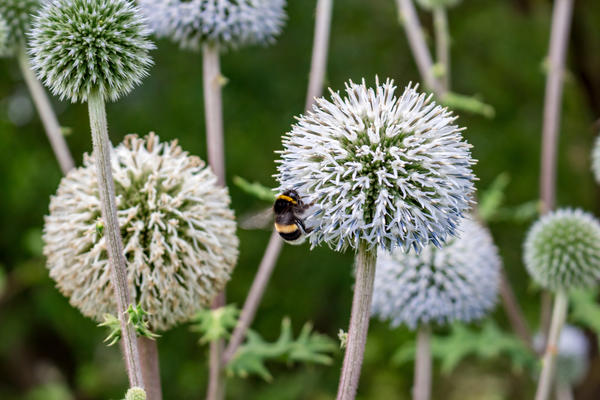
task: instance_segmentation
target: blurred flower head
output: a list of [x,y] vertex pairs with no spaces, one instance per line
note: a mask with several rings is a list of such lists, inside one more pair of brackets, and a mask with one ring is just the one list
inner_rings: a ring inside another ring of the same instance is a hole
[[596,182],[600,184],[600,136],[599,134],[594,143],[594,144],[592,152],[592,171],[594,175]]
[[[112,163],[119,221],[127,265],[130,293],[133,301],[140,304],[149,315],[151,329],[165,330],[192,317],[199,308],[209,305],[214,296],[224,288],[236,263],[238,252],[238,242],[233,212],[229,207],[230,199],[226,188],[218,186],[215,176],[202,160],[186,153],[174,142],[161,144],[157,136],[151,134],[142,139],[130,134],[112,153]],[[85,155],[83,167],[74,170],[62,179],[56,195],[51,198],[50,215],[45,218],[44,235],[44,251],[51,277],[56,281],[58,287],[83,314],[101,322],[104,313],[116,314],[116,306],[110,276],[96,175],[94,156]]]
[[140,7],[148,18],[152,29],[158,37],[167,37],[186,49],[197,50],[205,43],[217,44],[227,48],[235,48],[247,45],[272,43],[275,37],[280,34],[286,18],[285,7],[285,0],[139,0]]
[[32,65],[41,80],[59,97],[73,102],[86,101],[91,92],[97,91],[106,99],[115,100],[128,93],[148,75],[148,68],[153,64],[148,52],[154,47],[147,37],[150,33],[140,12],[129,0],[49,0],[44,5],[39,15],[34,18],[33,28],[30,32],[30,52],[32,56]]
[[396,246],[419,248],[431,243],[439,246],[454,229],[464,211],[469,208],[474,179],[471,169],[470,145],[465,142],[451,112],[435,104],[430,97],[417,92],[415,87],[407,86],[400,98],[395,97],[393,81],[388,80],[381,86],[377,80],[375,88],[367,88],[363,79],[362,84],[346,83],[346,97],[331,91],[331,102],[321,97],[310,112],[300,117],[298,121],[284,137],[278,176],[281,191],[294,188],[304,199],[305,203],[313,203],[313,212],[305,221],[313,230],[309,237],[313,246],[324,242],[334,249],[357,248],[360,240],[365,241],[371,249],[378,245],[389,251]]
[[9,40],[10,31],[7,23],[3,16],[0,13],[0,57],[5,57],[10,55],[12,51]]
[[40,0],[0,0],[0,20],[4,19],[6,31],[4,39],[4,45],[2,45],[2,35],[0,27],[0,57],[12,56],[17,47],[25,44],[25,35],[28,30],[32,18],[32,14],[36,12],[40,5]]
[[494,245],[491,236],[487,230],[469,218],[464,218],[459,227],[459,237],[450,239],[444,247],[438,248],[432,245],[427,246],[418,254],[413,251],[406,253],[397,248],[391,253],[382,250],[378,251],[376,274],[374,286],[372,310],[381,320],[391,320],[392,327],[404,324],[414,330],[419,324],[437,323],[447,324],[457,320],[465,322],[482,318],[496,305],[499,282],[499,273],[501,262],[497,249]]
[[544,216],[533,225],[528,233],[524,246],[524,260],[526,268],[533,279],[542,287],[552,290],[566,290],[579,287],[588,287],[596,283],[600,277],[600,225],[594,216],[581,210],[561,209]]

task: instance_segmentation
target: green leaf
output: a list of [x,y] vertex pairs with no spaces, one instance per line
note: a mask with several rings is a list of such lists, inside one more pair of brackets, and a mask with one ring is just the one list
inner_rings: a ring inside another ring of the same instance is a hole
[[598,292],[597,288],[592,290],[574,290],[569,294],[571,308],[570,315],[570,319],[574,322],[584,326],[594,331],[598,338],[600,346],[600,305],[597,301]]
[[[141,308],[141,304],[136,306],[130,305],[126,312],[129,316],[128,323],[134,326],[137,336],[143,336],[153,340],[161,336],[154,333],[149,329],[145,316],[149,315]],[[108,346],[112,346],[120,340],[121,336],[121,328],[119,319],[111,314],[107,313],[103,315],[104,321],[97,326],[102,327],[108,327],[109,333],[104,341]]]
[[235,305],[228,305],[215,309],[203,309],[196,314],[193,320],[192,330],[201,334],[200,341],[201,344],[205,344],[224,338],[228,338],[235,327],[237,323],[237,319],[239,315],[239,311]]
[[448,92],[442,96],[441,103],[445,106],[454,110],[465,111],[475,114],[478,114],[490,119],[495,116],[495,112],[494,107],[483,102],[475,96],[468,96],[450,92]]
[[121,336],[121,332],[120,321],[112,314],[107,313],[103,315],[104,322],[98,324],[99,327],[107,327],[109,331],[108,336],[104,340],[108,346],[112,346],[120,340]]
[[250,182],[239,176],[234,176],[233,183],[243,191],[248,194],[258,199],[271,203],[275,201],[276,194],[272,189],[265,186],[257,182]]
[[312,326],[309,322],[304,325],[297,339],[294,340],[291,325],[289,318],[283,318],[281,326],[281,332],[279,338],[274,342],[267,342],[257,333],[249,330],[245,344],[241,346],[227,366],[227,374],[243,377],[256,375],[270,382],[273,378],[265,364],[268,361],[278,361],[288,363],[300,362],[322,364],[328,365],[333,361],[329,354],[335,351],[337,347],[334,341],[330,338],[312,331]]
[[480,196],[478,210],[479,215],[484,221],[488,221],[496,214],[503,203],[505,198],[505,191],[510,181],[510,175],[506,172],[501,172],[490,185]]

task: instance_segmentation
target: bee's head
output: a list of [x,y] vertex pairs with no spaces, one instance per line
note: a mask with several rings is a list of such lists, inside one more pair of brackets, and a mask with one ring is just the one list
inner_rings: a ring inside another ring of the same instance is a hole
[[300,198],[295,190],[288,190],[277,196],[274,206],[274,210],[277,214],[283,212],[289,208],[300,204]]

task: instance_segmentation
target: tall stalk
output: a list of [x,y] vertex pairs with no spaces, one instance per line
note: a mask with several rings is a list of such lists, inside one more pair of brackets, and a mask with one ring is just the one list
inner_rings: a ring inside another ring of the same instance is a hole
[[162,400],[162,393],[160,377],[160,372],[158,352],[157,344],[156,340],[141,336],[136,339],[137,340],[140,356],[143,380],[145,384],[145,388],[147,400]]
[[316,11],[316,16],[314,36],[312,53],[310,74],[305,106],[305,110],[309,110],[315,99],[320,96],[322,92],[324,79],[326,71],[328,46],[329,41],[333,0],[318,0]]
[[554,376],[556,359],[558,348],[558,343],[561,331],[565,321],[568,307],[568,295],[563,289],[556,293],[551,325],[548,339],[543,359],[543,367],[538,384],[535,400],[547,400],[550,395]]
[[144,387],[135,330],[133,326],[128,323],[127,308],[132,304],[128,287],[126,264],[123,252],[123,248],[118,218],[115,193],[111,167],[110,154],[111,145],[109,140],[104,99],[98,91],[93,91],[88,98],[88,106],[94,153],[96,161],[98,187],[100,196],[102,217],[105,227],[105,234],[106,244],[111,271],[111,279],[116,299],[118,316],[121,328],[125,362],[131,387]]
[[359,247],[356,259],[356,275],[352,307],[348,336],[345,355],[338,388],[337,400],[351,400],[355,398],[358,386],[365,348],[370,317],[373,290],[376,266],[376,253],[372,250],[368,250],[364,241]]
[[17,53],[17,57],[20,68],[39,115],[56,158],[64,175],[74,168],[74,162],[62,132],[56,116],[53,110],[49,99],[44,89],[33,72],[27,55],[25,50],[22,46]]
[[431,328],[427,325],[422,325],[418,327],[417,338],[417,345],[415,361],[415,366],[413,390],[413,400],[429,400],[431,396],[432,368],[431,345]]
[[[542,134],[542,148],[540,182],[540,194],[542,206],[542,214],[549,212],[555,207],[556,177],[556,159],[558,143],[558,132],[560,124],[563,83],[566,55],[573,5],[573,0],[556,0],[553,11],[547,68],[548,68],[545,92]],[[540,319],[543,332],[547,332],[550,319],[551,307],[551,298],[549,293],[545,292],[542,295],[542,305]]]
[[437,63],[443,66],[443,75],[440,83],[444,92],[448,91],[450,87],[450,39],[446,8],[443,6],[436,6],[433,10],[434,25],[436,41],[436,53]]

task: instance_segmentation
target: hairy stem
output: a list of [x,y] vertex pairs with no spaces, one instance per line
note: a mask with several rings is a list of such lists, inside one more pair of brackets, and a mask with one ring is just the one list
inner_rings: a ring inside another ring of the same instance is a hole
[[333,1],[334,0],[318,0],[316,11],[316,17],[312,55],[308,89],[307,92],[305,110],[310,109],[315,99],[321,95],[323,87],[326,70],[328,47]]
[[96,91],[89,94],[88,100],[89,116],[93,142],[94,155],[96,160],[98,187],[100,196],[102,217],[105,227],[105,239],[111,270],[111,280],[116,299],[118,315],[121,327],[125,361],[131,387],[144,387],[134,326],[128,323],[127,309],[131,304],[127,278],[126,263],[123,252],[123,247],[117,215],[117,207],[112,174],[110,156],[111,145],[109,140],[104,100],[100,94]]
[[416,353],[413,392],[413,400],[429,400],[431,396],[432,367],[431,350],[431,331],[429,325],[421,325],[418,330],[417,335],[417,346]]
[[74,162],[62,132],[56,116],[53,110],[49,99],[44,89],[31,69],[29,59],[24,48],[20,48],[17,55],[19,66],[39,115],[56,158],[64,175],[74,168]]
[[561,290],[556,293],[549,336],[547,341],[546,348],[543,358],[543,367],[538,384],[535,400],[547,400],[550,395],[554,373],[557,351],[558,353],[558,343],[560,336],[566,317],[568,305],[568,296],[564,290]]
[[422,28],[418,19],[417,13],[412,0],[397,0],[400,19],[405,29],[409,44],[421,76],[426,86],[435,93],[438,98],[442,96],[444,91],[439,81],[435,78],[432,59],[424,37]]
[[441,85],[444,92],[448,92],[450,85],[450,36],[449,32],[446,8],[442,6],[438,6],[433,9],[434,26],[436,43],[436,61],[443,66],[443,75],[441,79]]
[[137,338],[141,364],[143,380],[146,386],[145,390],[147,396],[147,400],[162,400],[162,394],[160,377],[159,358],[156,339],[154,340],[141,336]]
[[227,363],[232,358],[244,339],[248,328],[253,320],[275,265],[278,256],[281,250],[283,243],[277,232],[273,232],[263,258],[259,266],[258,271],[254,279],[237,324],[223,356],[223,364]]
[[376,255],[375,251],[367,249],[367,245],[363,242],[360,243],[356,260],[356,276],[350,322],[346,350],[338,388],[337,400],[350,400],[354,399],[357,391],[366,343],[369,323],[376,265]]
[[[545,92],[542,137],[542,148],[540,182],[540,192],[542,207],[542,214],[550,211],[555,207],[556,165],[556,159],[558,143],[558,131],[560,123],[564,70],[573,5],[573,0],[556,0],[554,5],[547,66],[548,68]],[[549,321],[550,310],[548,298],[542,297],[542,306],[540,319],[545,333],[547,326],[542,322]]]
[[[217,45],[205,44],[203,48],[203,87],[205,110],[208,163],[217,177],[218,184],[225,186],[225,164],[221,82],[221,76],[219,54],[219,49]],[[210,343],[209,380],[207,394],[207,400],[220,400],[224,398],[225,390],[221,362],[224,345],[224,340],[219,340]],[[211,305],[213,309],[221,307],[226,304],[225,290],[215,298]]]

